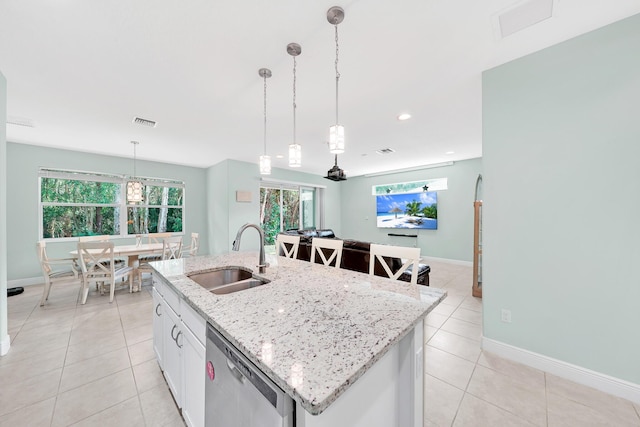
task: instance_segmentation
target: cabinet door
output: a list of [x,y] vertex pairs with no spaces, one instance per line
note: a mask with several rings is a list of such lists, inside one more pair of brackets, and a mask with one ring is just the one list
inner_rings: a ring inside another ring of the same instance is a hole
[[182,408],[182,385],[181,381],[182,371],[182,351],[180,347],[184,341],[179,335],[181,334],[181,323],[178,316],[164,300],[162,300],[163,338],[164,353],[163,355],[164,375],[178,407]]
[[153,313],[153,346],[154,352],[161,370],[164,370],[163,363],[163,355],[164,351],[163,346],[163,340],[164,336],[163,331],[163,320],[162,316],[163,312],[162,302],[162,298],[156,289],[154,288],[152,293],[154,310]]
[[183,332],[177,341],[182,345],[183,368],[183,393],[182,415],[187,425],[191,427],[199,427],[204,426],[205,408],[204,410],[205,398],[206,356],[206,351],[205,347],[193,334],[187,327],[183,327]]

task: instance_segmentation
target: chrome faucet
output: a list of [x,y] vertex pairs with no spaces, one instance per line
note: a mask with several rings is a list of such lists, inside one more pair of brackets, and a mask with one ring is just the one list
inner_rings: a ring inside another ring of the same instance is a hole
[[238,251],[240,246],[241,238],[243,232],[248,228],[255,228],[259,232],[260,238],[260,243],[259,262],[258,266],[259,270],[259,273],[265,273],[268,265],[265,261],[264,238],[264,232],[258,225],[254,224],[246,223],[238,231],[236,237],[233,243],[232,250],[234,251]]

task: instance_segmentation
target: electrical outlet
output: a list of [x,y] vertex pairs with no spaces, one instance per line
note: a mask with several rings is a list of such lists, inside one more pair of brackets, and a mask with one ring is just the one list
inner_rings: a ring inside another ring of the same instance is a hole
[[501,312],[501,321],[507,323],[511,323],[511,310],[506,309],[502,309]]

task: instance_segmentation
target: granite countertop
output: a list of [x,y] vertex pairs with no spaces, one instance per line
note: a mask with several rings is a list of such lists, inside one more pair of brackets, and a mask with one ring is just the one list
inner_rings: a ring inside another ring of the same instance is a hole
[[[266,258],[270,265],[265,274],[257,274],[258,252],[233,252],[228,254],[197,257],[151,263],[163,282],[170,285],[199,313],[280,387],[297,401],[311,414],[320,414],[394,345],[398,342],[442,300],[446,297],[446,292],[436,288],[417,286],[343,269],[338,269],[273,255]],[[213,295],[186,276],[191,274],[228,266],[250,268],[255,276],[269,280],[269,284],[226,295]]]

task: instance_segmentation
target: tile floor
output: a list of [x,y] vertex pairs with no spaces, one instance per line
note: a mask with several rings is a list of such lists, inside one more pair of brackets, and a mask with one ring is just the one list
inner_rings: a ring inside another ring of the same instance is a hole
[[[43,286],[28,286],[23,294],[8,298],[9,332],[12,340],[11,351],[0,359],[0,426],[184,426],[155,360],[152,348],[152,304],[149,285],[143,286],[142,292],[129,294],[125,288],[117,290],[114,304],[108,304],[108,297],[91,292],[85,306],[76,304],[78,285],[63,285],[52,289],[50,299],[44,308],[38,306]],[[427,317],[425,426],[640,426],[640,406],[621,399],[497,357],[480,350],[482,301],[470,296],[471,271],[469,267],[431,261],[431,284],[448,290],[449,297]]]

